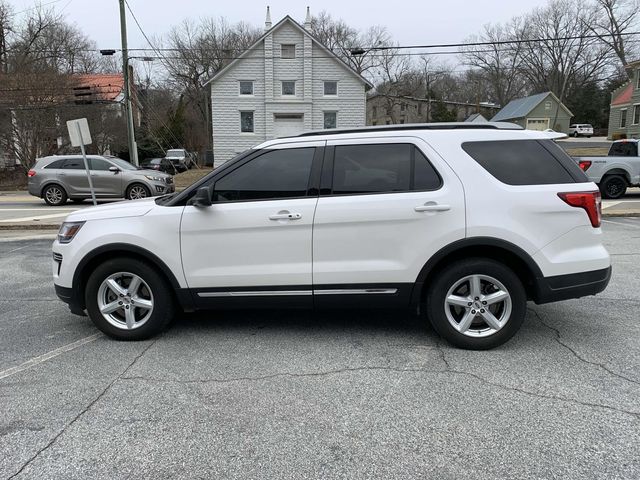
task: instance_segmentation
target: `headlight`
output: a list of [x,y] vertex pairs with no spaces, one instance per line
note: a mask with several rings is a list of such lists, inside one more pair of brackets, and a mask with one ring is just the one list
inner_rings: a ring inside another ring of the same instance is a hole
[[59,231],[57,237],[59,243],[64,244],[70,243],[78,232],[85,222],[84,221],[80,222],[64,222],[61,226]]
[[164,182],[163,177],[155,176],[145,175],[146,178],[152,181],[160,182]]

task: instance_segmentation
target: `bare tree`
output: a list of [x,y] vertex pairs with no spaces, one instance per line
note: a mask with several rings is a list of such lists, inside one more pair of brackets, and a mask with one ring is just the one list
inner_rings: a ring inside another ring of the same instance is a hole
[[619,59],[623,67],[627,67],[629,54],[636,54],[637,50],[638,42],[635,37],[629,34],[637,28],[637,23],[640,6],[639,0],[595,0],[595,5],[597,14],[593,20],[593,24],[589,25],[589,29],[594,33],[602,36],[602,41],[609,46]]

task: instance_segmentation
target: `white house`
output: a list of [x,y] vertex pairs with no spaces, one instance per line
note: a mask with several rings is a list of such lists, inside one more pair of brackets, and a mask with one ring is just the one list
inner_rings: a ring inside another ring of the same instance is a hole
[[304,27],[288,16],[272,26],[268,7],[264,35],[238,57],[209,80],[211,86],[212,123],[215,167],[241,152],[265,140],[299,133],[304,131],[328,128],[344,128],[365,126],[366,116],[366,90],[372,87],[370,83],[311,35],[310,30],[311,19],[308,7]]

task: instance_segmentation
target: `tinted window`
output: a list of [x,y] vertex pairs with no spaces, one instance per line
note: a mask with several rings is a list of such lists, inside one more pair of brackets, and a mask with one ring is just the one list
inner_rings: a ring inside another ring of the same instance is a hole
[[469,155],[494,177],[504,183],[511,185],[532,185],[551,184],[574,183],[578,181],[587,181],[585,175],[566,153],[552,141],[522,140],[508,140],[502,141],[467,142],[461,146]]
[[108,171],[110,167],[114,166],[113,165],[106,161],[101,159],[91,158],[89,159],[88,159],[90,167],[91,170],[102,171]]
[[414,179],[414,184],[412,189],[422,191],[435,190],[439,189],[442,183],[441,179],[431,164],[420,150],[414,147],[415,156]]
[[306,196],[315,148],[302,148],[297,149],[276,150],[265,153],[234,170],[215,183],[214,188],[214,200],[219,201],[232,201],[288,198]]
[[378,145],[359,145],[339,146],[335,147],[333,178],[333,194],[370,193],[376,193],[400,191],[406,191],[410,189],[411,167],[411,150],[414,146],[407,144],[382,144]]
[[611,156],[638,156],[638,150],[636,142],[618,142],[612,144],[608,155]]
[[63,168],[63,165],[65,161],[65,159],[59,159],[61,160],[56,160],[52,162],[43,168],[50,169],[58,169]]
[[67,159],[64,164],[62,168],[67,169],[85,169],[83,159]]

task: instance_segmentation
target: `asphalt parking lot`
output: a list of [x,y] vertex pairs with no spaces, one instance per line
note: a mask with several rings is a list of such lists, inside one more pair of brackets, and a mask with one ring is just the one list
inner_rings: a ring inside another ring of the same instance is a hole
[[88,320],[73,315],[55,297],[50,278],[50,240],[0,239],[0,399],[0,478],[278,478],[418,478],[461,479],[501,478],[640,479],[640,219],[610,218],[604,222],[605,242],[613,256],[614,274],[610,287],[600,296],[542,306],[530,305],[524,327],[514,339],[501,348],[484,353],[448,348],[421,320],[408,315],[379,312],[240,312],[181,316],[169,331],[154,340],[135,343],[115,342],[97,333]]

